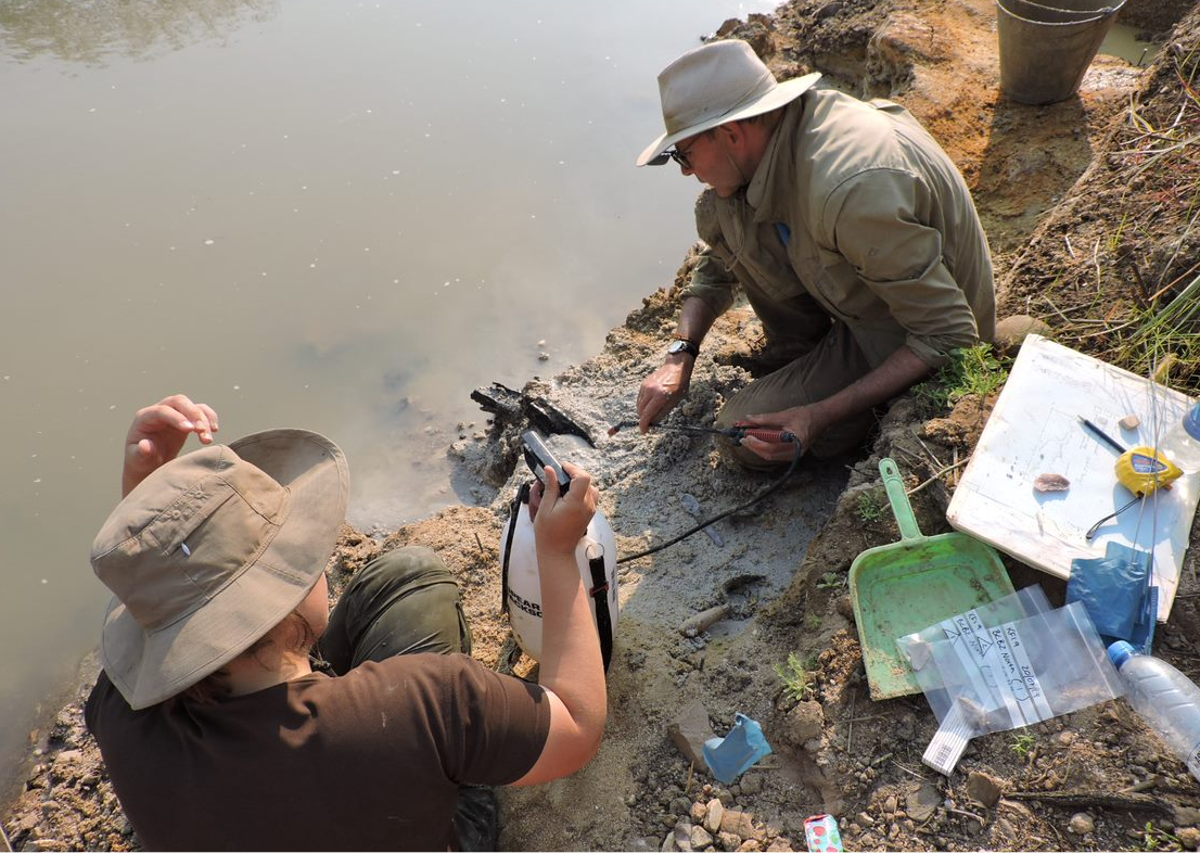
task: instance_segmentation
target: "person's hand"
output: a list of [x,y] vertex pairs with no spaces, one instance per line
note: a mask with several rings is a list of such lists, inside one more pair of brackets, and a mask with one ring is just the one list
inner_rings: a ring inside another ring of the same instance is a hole
[[694,364],[694,359],[690,355],[670,356],[667,362],[644,380],[639,390],[637,401],[637,407],[640,431],[645,434],[650,427],[668,413],[682,400],[688,389]]
[[563,463],[563,467],[571,477],[571,484],[566,497],[559,495],[557,477],[552,468],[545,468],[547,480],[544,489],[539,481],[531,491],[530,509],[534,522],[535,539],[538,549],[569,556],[573,559],[579,540],[585,535],[598,503],[599,493],[588,472],[570,463]]
[[751,436],[742,439],[741,444],[765,460],[776,462],[790,462],[799,453],[803,454],[820,431],[810,406],[798,406],[778,412],[756,415],[747,415],[739,422],[750,426],[782,429],[792,433],[796,437],[796,441],[782,442],[770,442]]
[[190,434],[195,433],[202,444],[211,444],[219,427],[217,414],[209,405],[194,402],[186,395],[176,394],[137,411],[125,439],[122,496],[126,495],[153,471],[176,457]]

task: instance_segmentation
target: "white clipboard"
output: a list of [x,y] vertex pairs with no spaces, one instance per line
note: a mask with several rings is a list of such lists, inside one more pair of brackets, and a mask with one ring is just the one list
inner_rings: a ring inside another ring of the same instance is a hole
[[[1083,427],[1079,417],[1087,418],[1124,447],[1153,446],[1193,405],[1186,395],[1033,334],[1026,338],[947,511],[948,523],[1033,567],[1064,579],[1069,578],[1072,559],[1104,557],[1109,541],[1152,553],[1154,583],[1160,587],[1158,620],[1166,621],[1174,600],[1193,519],[1200,496],[1200,474],[1185,474],[1167,489],[1157,491],[1104,524],[1089,543],[1084,533],[1102,518],[1130,501],[1134,495],[1117,481],[1114,468],[1118,453]],[[1042,473],[1062,474],[1071,482],[1067,492],[1038,493],[1033,482]],[[1141,421],[1133,430],[1120,429],[1119,420],[1132,413]]]

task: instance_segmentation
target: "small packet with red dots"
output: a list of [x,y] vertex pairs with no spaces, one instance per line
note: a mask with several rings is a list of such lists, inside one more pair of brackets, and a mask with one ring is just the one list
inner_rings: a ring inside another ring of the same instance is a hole
[[805,821],[804,825],[807,848],[810,853],[841,853],[843,849],[837,821],[831,814],[821,814],[808,817]]

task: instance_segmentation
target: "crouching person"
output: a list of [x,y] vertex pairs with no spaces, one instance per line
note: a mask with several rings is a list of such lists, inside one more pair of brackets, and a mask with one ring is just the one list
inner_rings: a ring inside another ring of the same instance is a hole
[[[470,635],[452,575],[430,549],[415,547],[388,552],[357,573],[330,614],[325,569],[344,518],[350,480],[343,452],[323,436],[300,430],[275,430],[216,445],[217,415],[211,408],[178,394],[137,412],[126,440],[121,500],[95,539],[90,562],[113,596],[101,635],[101,673],[84,713],[126,814],[146,849],[336,850],[489,848],[497,839],[492,785],[530,785],[569,775],[587,764],[598,749],[606,717],[605,681],[598,641],[573,552],[596,508],[598,494],[585,471],[568,465],[575,486],[560,497],[552,472],[534,521],[542,580],[545,647],[538,686],[496,673],[470,659]],[[178,457],[191,432],[206,446]],[[310,652],[327,661],[331,672],[315,671]]]

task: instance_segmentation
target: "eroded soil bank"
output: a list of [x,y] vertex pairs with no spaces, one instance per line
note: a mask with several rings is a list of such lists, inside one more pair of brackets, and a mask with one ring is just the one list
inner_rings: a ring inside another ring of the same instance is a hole
[[[1195,849],[1200,841],[1200,787],[1122,702],[1107,703],[1027,730],[978,738],[948,779],[921,765],[920,757],[938,725],[922,696],[871,702],[844,581],[849,564],[864,548],[896,541],[898,532],[886,510],[877,513],[880,457],[895,458],[911,489],[922,532],[939,533],[954,482],[953,463],[967,458],[990,402],[967,398],[952,412],[932,412],[911,394],[891,405],[871,446],[854,458],[805,465],[777,493],[715,526],[722,544],[701,535],[622,567],[620,631],[609,686],[611,718],[600,757],[577,776],[541,788],[503,793],[506,849],[804,850],[802,820],[820,811],[837,814],[847,849],[966,850]],[[749,39],[782,77],[818,69],[863,93],[900,100],[930,128],[969,178],[997,257],[1003,315],[1033,314],[1062,342],[1105,356],[1120,342],[1120,322],[1161,288],[1181,287],[1200,261],[1200,245],[1190,237],[1196,175],[1189,140],[1200,126],[1191,89],[1200,16],[1188,14],[1149,70],[1101,56],[1088,72],[1078,98],[1046,107],[1025,107],[999,97],[994,9],[990,0],[795,0],[769,15],[727,23],[720,32]],[[674,434],[605,433],[608,426],[630,417],[637,384],[658,363],[677,308],[676,283],[664,282],[591,360],[524,390],[547,398],[589,432],[597,446],[574,445],[567,455],[595,472],[623,555],[663,541],[694,523],[683,496],[695,497],[704,516],[747,501],[773,481],[724,465],[710,440]],[[517,427],[499,424],[487,435],[463,438],[449,452],[497,492],[490,506],[451,508],[380,541],[347,527],[333,570],[334,587],[381,549],[415,541],[435,548],[459,575],[479,656],[493,667],[510,663],[509,628],[499,612],[498,541],[514,484],[526,474],[514,468]],[[5,814],[3,828],[16,849],[138,849],[72,701],[34,738],[25,791]],[[725,733],[738,711],[761,722],[775,752],[732,786],[720,785],[685,758],[669,731]],[[750,379],[732,360],[757,333],[757,322],[744,308],[722,317],[704,350],[682,415],[703,424],[721,400]],[[1189,553],[1172,621],[1159,629],[1158,653],[1197,676],[1200,613],[1194,556]],[[1191,8],[1191,3],[1129,2],[1124,20],[1164,37]],[[797,699],[775,673],[791,652],[808,665],[808,687]],[[1040,582],[1054,602],[1062,600],[1062,583],[1009,561],[1016,586]],[[725,618],[694,636],[679,629],[694,614],[724,604]],[[1185,387],[1191,375],[1182,370],[1171,378]],[[1168,154],[1146,153],[1157,139]]]

